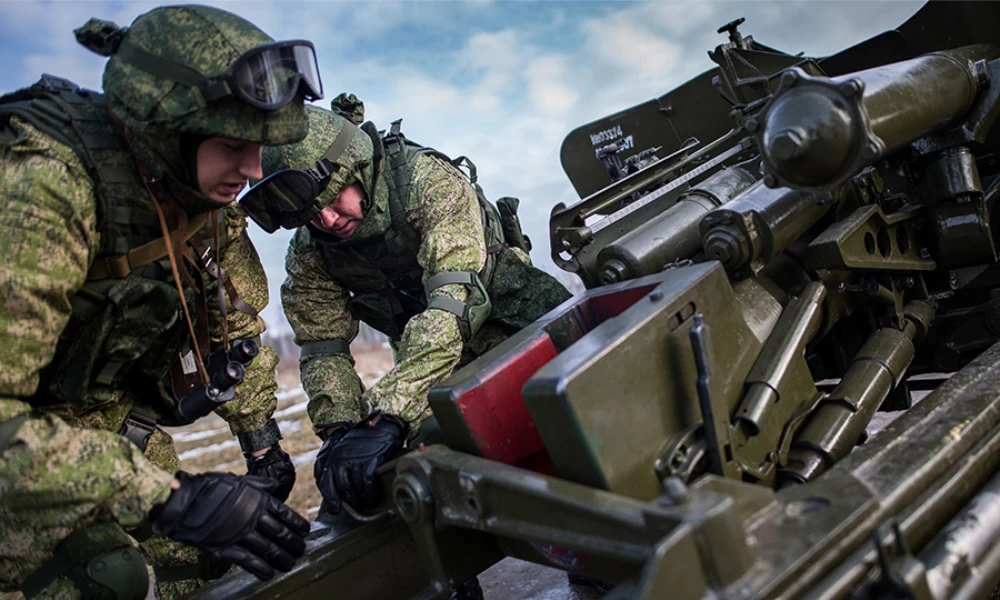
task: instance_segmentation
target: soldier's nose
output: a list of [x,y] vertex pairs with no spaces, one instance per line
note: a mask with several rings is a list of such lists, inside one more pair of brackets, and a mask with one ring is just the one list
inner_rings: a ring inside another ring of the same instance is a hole
[[335,212],[329,209],[324,209],[321,213],[322,222],[325,227],[330,228],[334,228],[336,223],[340,216]]

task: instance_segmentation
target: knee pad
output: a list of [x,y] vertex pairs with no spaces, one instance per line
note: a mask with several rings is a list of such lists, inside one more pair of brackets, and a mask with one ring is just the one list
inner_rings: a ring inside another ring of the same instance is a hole
[[129,537],[117,524],[103,524],[76,531],[59,543],[52,559],[43,564],[21,583],[21,590],[27,600],[46,597],[46,589],[58,580],[64,579],[78,589],[85,600],[143,600],[148,593],[149,581],[146,566],[137,548],[132,545]]

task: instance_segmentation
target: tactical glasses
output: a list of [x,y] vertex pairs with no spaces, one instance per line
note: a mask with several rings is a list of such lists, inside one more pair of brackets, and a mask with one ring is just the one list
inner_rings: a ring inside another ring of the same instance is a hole
[[268,233],[272,233],[279,228],[292,229],[305,225],[322,209],[314,202],[330,183],[332,174],[340,168],[338,161],[360,128],[344,120],[341,129],[322,157],[305,170],[287,169],[275,172],[250,188],[240,201],[240,205],[255,222]]
[[276,42],[255,47],[245,53],[234,63],[229,75],[218,77],[207,77],[187,66],[151,53],[124,39],[116,54],[120,60],[148,73],[187,86],[200,95],[205,104],[233,95],[252,107],[264,110],[277,110],[292,101],[301,90],[309,101],[323,99],[323,90],[315,50],[311,42],[303,40]]
[[305,225],[320,211],[314,200],[326,189],[330,181],[330,170],[324,165],[325,159],[321,159],[308,170],[286,169],[272,174],[250,188],[240,201],[240,205],[257,224],[268,233],[272,233],[279,228],[292,229]]

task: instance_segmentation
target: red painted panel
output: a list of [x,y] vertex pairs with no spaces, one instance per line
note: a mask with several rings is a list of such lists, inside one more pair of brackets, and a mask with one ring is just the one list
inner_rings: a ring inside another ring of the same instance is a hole
[[527,457],[545,449],[522,398],[521,390],[526,381],[544,365],[558,354],[549,336],[540,330],[536,336],[526,341],[521,347],[519,352],[491,365],[478,374],[479,383],[466,391],[457,400],[457,404],[483,457],[508,464],[514,464]]
[[[474,379],[475,383],[459,395],[456,404],[482,457],[553,476],[557,474],[523,400],[522,389],[527,380],[559,353],[546,332],[539,330],[519,346],[516,352],[508,355],[480,371]],[[580,299],[582,304],[589,305],[598,321],[588,325],[588,329],[621,313],[647,295],[657,284],[652,284]]]
[[542,449],[518,461],[515,466],[536,472],[546,476],[558,477],[558,473],[546,450]]
[[615,292],[595,296],[589,299],[590,303],[597,315],[600,323],[620,314],[651,292],[657,284],[651,284],[646,286],[628,288]]

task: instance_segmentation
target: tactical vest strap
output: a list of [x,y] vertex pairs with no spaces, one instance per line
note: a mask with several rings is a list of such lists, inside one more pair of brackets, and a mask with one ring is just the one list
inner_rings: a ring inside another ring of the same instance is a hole
[[[159,260],[167,256],[166,241],[161,237],[122,254],[100,257],[95,260],[88,271],[87,280],[91,281],[109,278],[123,278],[135,270]],[[190,220],[185,242],[190,240],[207,221],[209,217],[208,213],[200,213]]]
[[473,162],[467,157],[463,155],[456,158],[450,161],[451,164],[459,170],[463,164],[466,165],[469,170],[469,181],[471,185],[479,191],[481,191],[477,183],[478,180],[477,169]]
[[225,268],[221,268],[217,262],[209,256],[210,248],[205,245],[197,238],[190,238],[189,242],[196,252],[199,263],[209,274],[222,284],[227,295],[234,308],[243,313],[255,318],[260,314],[257,310],[242,299],[239,295],[229,276],[228,272]]
[[132,209],[123,207],[115,207],[114,211],[109,211],[108,218],[117,224],[124,225],[135,223],[150,227],[158,227],[159,225],[157,216],[154,212],[141,210],[136,208]]

